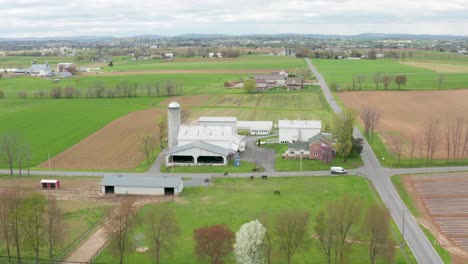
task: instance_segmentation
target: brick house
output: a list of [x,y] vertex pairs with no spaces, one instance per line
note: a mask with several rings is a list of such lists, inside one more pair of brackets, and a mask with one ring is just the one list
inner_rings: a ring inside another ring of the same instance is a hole
[[325,163],[331,162],[334,156],[334,150],[332,146],[332,135],[328,133],[320,133],[308,139],[308,142],[296,142],[288,144],[288,150],[283,154],[283,158],[294,159],[300,159],[302,155],[302,159],[319,159]]

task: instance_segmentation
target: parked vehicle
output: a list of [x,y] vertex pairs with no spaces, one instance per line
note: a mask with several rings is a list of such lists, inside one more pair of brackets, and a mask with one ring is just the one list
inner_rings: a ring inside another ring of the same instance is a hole
[[342,167],[331,167],[330,171],[332,175],[333,174],[347,174],[347,171]]

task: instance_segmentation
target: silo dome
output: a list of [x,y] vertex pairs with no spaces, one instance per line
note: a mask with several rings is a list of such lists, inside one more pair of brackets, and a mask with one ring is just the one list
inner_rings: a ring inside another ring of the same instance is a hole
[[180,108],[180,104],[174,101],[172,102],[168,105],[169,110],[170,109],[173,109]]

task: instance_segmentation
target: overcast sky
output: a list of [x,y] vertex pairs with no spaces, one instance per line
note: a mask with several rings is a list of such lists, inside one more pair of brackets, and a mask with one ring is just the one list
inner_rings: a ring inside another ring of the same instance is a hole
[[233,0],[229,1],[215,0],[86,0],[0,0],[0,38],[11,37],[93,36],[126,36],[146,34],[175,35],[189,33],[262,34],[285,33],[335,34],[383,33],[445,34],[460,35],[468,35],[468,0],[304,0],[300,1],[254,0]]

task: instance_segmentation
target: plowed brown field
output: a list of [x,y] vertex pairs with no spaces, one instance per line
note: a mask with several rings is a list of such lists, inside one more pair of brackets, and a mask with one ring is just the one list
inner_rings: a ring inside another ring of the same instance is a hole
[[468,178],[468,173],[464,172],[462,173],[432,174],[428,175],[407,176],[403,177],[407,190],[412,196],[416,206],[422,214],[422,218],[417,220],[432,232],[437,238],[439,244],[451,253],[453,263],[468,263]]
[[[142,136],[152,135],[156,136],[159,132],[157,126],[158,117],[165,111],[162,109],[148,109],[131,113],[112,122],[80,142],[61,153],[51,159],[51,167],[55,169],[96,169],[101,170],[132,169],[138,166],[145,158],[143,154],[139,151],[139,146]],[[48,168],[48,162],[45,162],[39,166],[43,168]]]
[[[348,107],[359,112],[364,105],[372,105],[379,109],[382,113],[380,124],[376,131],[381,133],[385,142],[389,143],[391,138],[397,135],[406,145],[406,151],[411,137],[416,137],[420,143],[424,136],[424,129],[425,123],[432,119],[438,119],[440,123],[439,129],[440,137],[440,143],[437,151],[435,157],[446,158],[446,149],[444,141],[444,135],[447,128],[447,120],[453,121],[458,117],[464,117],[468,111],[468,90],[450,90],[448,91],[403,91],[343,92],[338,94],[343,103]],[[421,154],[417,145],[414,156],[425,156],[424,147],[423,145]],[[465,118],[466,125],[468,125],[468,118]],[[407,150],[403,155],[407,154]]]

